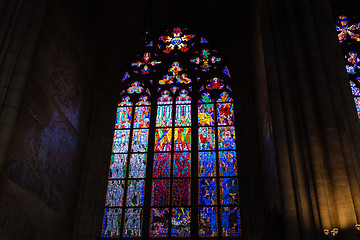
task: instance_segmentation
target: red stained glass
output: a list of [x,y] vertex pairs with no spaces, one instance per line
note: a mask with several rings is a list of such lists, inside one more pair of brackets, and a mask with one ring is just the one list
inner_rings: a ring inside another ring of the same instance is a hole
[[173,205],[176,206],[189,206],[190,204],[191,189],[190,188],[190,179],[174,179],[173,182]]
[[155,179],[153,180],[152,191],[152,203],[151,201],[152,206],[168,206],[169,204],[169,199],[170,193],[169,188],[170,180],[168,179]]

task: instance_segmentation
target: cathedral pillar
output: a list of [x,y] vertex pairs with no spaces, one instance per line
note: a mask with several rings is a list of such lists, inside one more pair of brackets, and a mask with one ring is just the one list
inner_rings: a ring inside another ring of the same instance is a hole
[[0,17],[0,107],[0,166],[4,165],[4,159],[5,155],[15,122],[19,108],[25,84],[27,74],[30,67],[38,36],[41,30],[42,22],[46,7],[46,0],[37,1],[31,0],[19,0],[15,1],[0,1],[0,12],[2,13]]

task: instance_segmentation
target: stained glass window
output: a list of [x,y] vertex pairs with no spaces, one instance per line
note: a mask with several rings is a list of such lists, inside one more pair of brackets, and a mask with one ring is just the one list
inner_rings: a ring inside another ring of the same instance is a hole
[[224,64],[219,52],[210,48],[208,40],[191,33],[188,29],[176,27],[170,31],[166,31],[156,40],[147,45],[145,54],[139,54],[137,60],[132,61],[131,68],[119,82],[124,86],[120,94],[120,100],[116,110],[116,114],[111,157],[110,162],[101,235],[103,239],[111,238],[120,239],[136,238],[147,239],[179,239],[218,237],[224,238],[240,236],[239,184],[234,103],[229,69]]
[[345,65],[349,80],[350,80],[350,85],[354,99],[355,105],[357,112],[359,120],[360,118],[360,95],[359,91],[360,85],[360,66],[359,64],[360,60],[359,56],[360,38],[360,20],[355,17],[348,17],[343,15],[338,17],[336,28],[338,34],[338,38],[343,50],[345,59]]

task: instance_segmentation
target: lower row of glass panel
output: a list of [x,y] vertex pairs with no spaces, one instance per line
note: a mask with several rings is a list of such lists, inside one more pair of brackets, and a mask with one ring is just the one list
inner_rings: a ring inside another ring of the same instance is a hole
[[[218,211],[218,207],[212,206],[206,207],[198,207],[198,232],[199,236],[218,236],[218,228],[220,223],[221,236],[240,236],[240,212],[238,207],[234,206],[226,206],[220,207],[220,214]],[[165,237],[169,236],[180,237],[190,237],[191,207],[173,207],[171,208],[151,208],[150,213],[150,224],[149,235],[152,237]],[[142,216],[143,208],[105,208],[102,237],[106,238],[111,237],[140,237],[142,230]],[[121,217],[124,210],[125,214],[123,232],[120,231],[121,221]]]

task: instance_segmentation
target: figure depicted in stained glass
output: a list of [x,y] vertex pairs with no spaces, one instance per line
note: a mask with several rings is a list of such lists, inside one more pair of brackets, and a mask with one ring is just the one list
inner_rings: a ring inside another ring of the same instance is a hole
[[169,209],[167,208],[153,208],[151,209],[150,218],[151,225],[150,228],[150,236],[157,237],[166,237],[168,233],[168,227]]
[[152,205],[155,206],[168,206],[169,204],[169,183],[170,183],[169,179],[155,179],[153,180],[152,193]]
[[350,74],[354,74],[357,73],[357,70],[360,69],[360,65],[359,67],[358,64],[360,60],[357,56],[357,53],[353,51],[350,51],[347,56],[346,54],[345,57],[349,63],[353,64],[351,65],[346,65],[347,72]]
[[190,40],[196,36],[194,35],[183,35],[183,29],[179,28],[174,28],[172,34],[172,36],[161,36],[159,39],[159,40],[165,42],[163,43],[168,43],[165,48],[163,52],[168,53],[174,50],[176,45],[181,52],[187,52],[189,48],[188,47],[186,42]]
[[211,103],[214,101],[210,98],[210,94],[206,92],[201,95],[201,100],[200,98],[199,103]]
[[131,124],[131,119],[132,107],[118,107],[117,110],[117,115],[116,119],[115,128],[118,129],[130,128]]
[[338,32],[338,36],[340,43],[347,39],[348,34],[352,39],[353,39],[359,42],[360,40],[359,34],[354,33],[354,31],[358,31],[360,28],[359,22],[352,25],[348,25],[349,21],[346,16],[339,16],[339,18],[338,23],[341,25],[337,26],[336,25],[336,29],[339,33]]
[[116,206],[122,206],[122,202],[124,193],[124,181],[122,180],[111,180],[109,181],[108,182],[108,186],[107,193],[106,202],[105,206],[111,207]]
[[172,126],[172,105],[159,105],[157,110],[156,123],[156,127],[168,127]]
[[191,150],[191,128],[175,128],[174,141],[175,152],[176,151],[187,151]]
[[189,206],[190,204],[191,191],[190,186],[190,179],[174,179],[173,182],[173,198],[172,202],[174,206]]
[[119,237],[120,235],[120,227],[121,214],[122,210],[119,208],[105,208],[104,219],[103,227],[103,231],[102,236],[105,237]]
[[155,151],[170,151],[171,149],[172,130],[171,128],[157,128],[155,134]]
[[199,176],[202,177],[209,177],[214,176],[216,175],[215,166],[215,152],[199,152]]
[[237,175],[236,158],[235,151],[220,151],[219,154],[220,170],[221,170],[220,173],[221,176],[235,176]]
[[170,96],[170,92],[166,90],[161,93],[161,97],[159,97],[158,101],[158,105],[163,105],[172,104],[172,102],[173,102],[171,97]]
[[238,192],[237,182],[236,178],[222,178],[220,182],[221,188],[221,201],[220,201],[222,205],[234,205],[238,204]]
[[[160,62],[162,61],[154,60],[151,61],[151,53],[147,52],[145,52],[143,57],[142,58],[143,61],[138,61],[134,63],[130,64],[133,66],[139,68],[141,68],[141,73],[144,75],[149,74],[151,70],[151,67],[153,67],[162,63]],[[136,71],[135,71],[136,73],[138,72]]]
[[150,106],[139,106],[135,108],[134,129],[135,128],[147,128],[149,127],[150,115]]
[[222,228],[222,236],[239,236],[240,234],[240,223],[239,212],[238,207],[222,207],[221,210],[222,222],[221,220]]
[[201,66],[202,71],[206,72],[210,71],[211,66],[213,66],[210,64],[214,64],[217,62],[221,61],[221,58],[217,57],[211,55],[211,52],[213,53],[217,52],[215,50],[211,51],[209,49],[203,49],[201,52],[200,57],[196,57],[195,59],[191,59],[190,62],[191,62]]
[[146,162],[146,154],[132,154],[130,160],[129,178],[145,178]]
[[199,104],[198,107],[198,122],[200,126],[213,126],[214,124],[214,105],[212,104]]
[[125,217],[124,236],[125,237],[137,237],[141,236],[141,215],[142,209],[138,208],[128,208],[130,209],[126,209]]
[[191,160],[190,162],[191,156],[191,152],[175,152],[174,155],[174,177],[190,177],[190,166]]
[[180,73],[183,69],[180,67],[180,63],[176,62],[174,62],[171,67],[172,68],[169,68],[168,72],[172,74],[172,76],[168,75],[164,75],[163,79],[159,80],[159,83],[160,85],[171,84],[175,82],[178,83],[188,84],[191,83],[191,79],[186,76],[188,75],[184,73],[180,74]]
[[216,179],[214,178],[199,178],[199,205],[207,205],[207,206],[216,204]]
[[233,104],[231,103],[218,103],[217,106],[218,124],[219,125],[234,125],[234,121]]
[[143,90],[143,88],[140,83],[136,81],[137,82],[134,82],[130,85],[132,86],[128,88],[127,92],[130,94],[137,93],[141,93]]
[[215,148],[215,137],[214,128],[212,127],[200,127],[198,132],[199,134],[199,150],[214,150]]
[[219,150],[230,150],[235,149],[235,128],[233,127],[219,127],[218,130],[218,136]]
[[191,126],[191,106],[189,105],[176,105],[176,111],[175,126]]
[[188,96],[188,92],[186,90],[182,89],[179,94],[179,95],[176,99],[176,104],[190,104],[191,102],[191,98],[192,97]]
[[127,195],[126,200],[126,205],[129,206],[142,206],[143,204],[144,186],[144,180],[132,180],[128,181]]
[[128,107],[132,106],[132,103],[130,101],[130,97],[128,96],[126,96],[122,98],[122,101],[117,105],[123,107]]
[[210,79],[209,83],[206,86],[207,89],[211,90],[222,89],[224,87],[223,80],[216,77],[211,79]]
[[132,151],[135,152],[146,152],[148,147],[148,139],[149,129],[135,129],[133,130],[132,147]]
[[171,177],[170,176],[170,161],[171,157],[170,153],[155,153],[154,156],[153,176],[155,178]]
[[198,223],[199,229],[199,236],[208,236],[206,237],[213,236],[217,236],[217,224],[216,207],[200,207],[198,212],[199,218],[199,225]]
[[113,154],[111,157],[110,168],[109,179],[124,178],[125,178],[126,166],[127,154]]
[[129,140],[129,136],[130,130],[116,130],[114,131],[113,148],[113,153],[124,153],[128,151]]
[[176,207],[172,209],[172,215],[171,220],[172,224],[171,235],[174,236],[181,237],[190,236],[190,215],[191,213],[190,208]]

